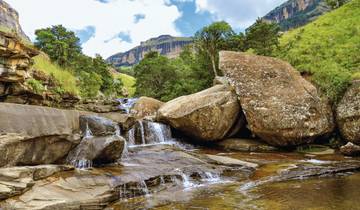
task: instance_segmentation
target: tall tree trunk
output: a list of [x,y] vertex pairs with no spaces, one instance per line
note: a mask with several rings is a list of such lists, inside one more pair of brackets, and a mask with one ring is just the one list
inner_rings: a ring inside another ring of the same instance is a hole
[[217,77],[218,76],[216,66],[215,59],[212,55],[211,58],[213,70],[215,77]]

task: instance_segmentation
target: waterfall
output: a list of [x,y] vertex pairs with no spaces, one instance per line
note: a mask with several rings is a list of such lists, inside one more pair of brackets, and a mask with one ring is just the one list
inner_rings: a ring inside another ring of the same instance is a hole
[[169,126],[167,126],[167,125],[154,122],[149,122],[148,125],[149,132],[152,132],[154,135],[152,144],[153,143],[165,143],[166,141],[171,139],[171,132]]
[[84,134],[84,137],[82,138],[89,139],[87,138],[92,138],[93,136],[91,129],[89,127],[88,123],[86,123],[86,130]]
[[134,127],[132,128],[128,131],[127,141],[128,139],[128,145],[131,146],[135,145],[135,129]]
[[131,109],[134,105],[138,99],[139,98],[120,98],[122,99],[117,99],[117,100],[120,104],[118,108],[123,111],[127,114],[129,114]]
[[141,135],[141,139],[142,145],[145,145],[146,144],[145,137],[145,133],[143,121],[138,121],[140,128]]

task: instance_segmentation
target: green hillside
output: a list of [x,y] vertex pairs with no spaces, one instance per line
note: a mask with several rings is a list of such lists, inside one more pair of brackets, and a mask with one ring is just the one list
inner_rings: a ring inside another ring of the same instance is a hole
[[315,21],[305,26],[288,32],[283,35],[280,41],[280,46],[276,56],[288,61],[296,68],[303,73],[309,74],[314,83],[318,85],[327,95],[335,101],[339,99],[351,80],[360,78],[360,0],[353,0],[340,8],[324,15]]
[[120,73],[118,73],[115,77],[119,79],[123,82],[124,86],[128,91],[129,93],[129,97],[133,97],[135,93],[136,88],[135,87],[136,79],[133,77],[126,74]]

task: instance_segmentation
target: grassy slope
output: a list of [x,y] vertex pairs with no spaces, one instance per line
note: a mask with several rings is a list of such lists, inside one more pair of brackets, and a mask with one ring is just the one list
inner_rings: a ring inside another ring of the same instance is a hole
[[360,0],[354,0],[338,9],[324,15],[315,21],[303,27],[290,31],[282,36],[280,43],[280,49],[277,53],[277,56],[288,61],[300,71],[311,74],[314,82],[330,97],[334,100],[338,99],[349,83],[351,79],[360,78]]
[[55,79],[59,82],[61,86],[64,90],[73,94],[78,95],[79,91],[78,87],[76,85],[76,80],[75,76],[68,71],[64,69],[63,69],[57,65],[52,63],[44,54],[41,54],[35,57],[34,58],[34,68],[43,72],[48,75],[53,75]]
[[136,89],[135,87],[136,79],[133,77],[126,74],[121,73],[117,73],[113,76],[117,78],[118,78],[123,82],[124,86],[128,91],[129,93],[129,97],[133,97],[135,93]]

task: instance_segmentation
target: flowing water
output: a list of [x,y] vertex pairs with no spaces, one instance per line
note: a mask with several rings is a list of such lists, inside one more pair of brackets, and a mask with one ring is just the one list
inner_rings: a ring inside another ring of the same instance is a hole
[[[220,210],[240,209],[249,210],[253,209],[276,210],[285,210],[289,209],[300,210],[304,209],[309,210],[352,210],[360,209],[360,174],[356,171],[350,171],[344,170],[344,172],[334,174],[330,172],[331,165],[338,168],[342,161],[358,162],[360,160],[354,159],[348,159],[336,154],[332,155],[310,156],[297,153],[220,153],[223,155],[234,158],[256,162],[260,163],[262,167],[258,168],[248,179],[239,178],[235,175],[225,178],[218,174],[209,172],[205,172],[200,175],[201,182],[195,180],[184,173],[180,174],[180,177],[173,177],[171,182],[176,183],[174,186],[166,188],[165,190],[151,193],[146,196],[135,197],[112,205],[110,209],[157,209],[161,210],[170,209],[184,210],[193,209]],[[315,173],[316,169],[329,170],[328,174],[317,176],[309,176],[309,170]],[[221,151],[204,150],[200,150],[199,153],[218,154]],[[293,175],[290,171],[296,171],[296,176]],[[310,167],[306,169],[302,167]]]
[[118,108],[127,114],[129,114],[131,109],[138,100],[138,98],[119,98],[121,99],[117,99],[117,100],[120,104]]

